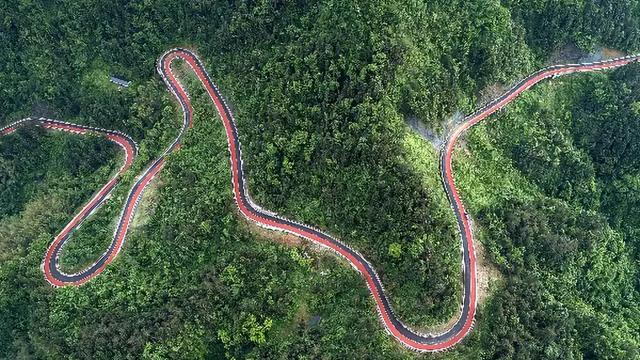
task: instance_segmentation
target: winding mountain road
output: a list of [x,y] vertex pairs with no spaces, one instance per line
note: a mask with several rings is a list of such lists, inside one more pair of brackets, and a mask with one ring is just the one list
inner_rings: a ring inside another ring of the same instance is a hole
[[100,274],[110,262],[114,260],[121,248],[125,238],[131,215],[125,219],[124,211],[131,206],[127,204],[124,208],[117,225],[112,242],[108,248],[95,263],[81,271],[73,274],[64,273],[58,266],[58,257],[63,247],[74,231],[93,213],[106,201],[120,180],[122,176],[131,166],[137,154],[138,148],[136,143],[129,136],[118,131],[109,130],[64,122],[56,120],[43,118],[32,118],[28,117],[0,128],[0,137],[8,135],[24,126],[38,126],[48,129],[67,132],[85,136],[90,135],[105,137],[120,147],[124,153],[124,162],[116,173],[91,199],[73,218],[55,238],[48,249],[42,263],[42,267],[46,280],[51,284],[58,287],[68,285],[80,285]]
[[206,90],[220,116],[226,132],[230,157],[232,187],[235,200],[242,215],[262,227],[294,234],[330,249],[349,262],[363,277],[375,301],[380,318],[387,332],[404,345],[416,351],[443,351],[455,345],[468,335],[473,326],[477,299],[476,260],[471,225],[455,183],[452,171],[452,158],[456,142],[465,131],[511,102],[523,92],[544,79],[572,73],[596,71],[619,67],[640,60],[640,55],[630,56],[592,63],[561,65],[548,67],[531,74],[500,96],[468,116],[450,132],[441,152],[440,163],[442,181],[456,218],[462,240],[463,296],[459,318],[450,328],[439,334],[425,334],[413,330],[402,322],[394,313],[379,277],[371,264],[358,252],[339,240],[320,230],[285,218],[261,208],[252,201],[247,188],[247,178],[243,168],[241,146],[234,117],[218,89],[209,76],[202,62],[191,50],[176,48],[165,52],[157,61],[157,71],[182,108],[183,122],[179,133],[175,140],[136,180],[125,202],[116,226],[113,239],[109,247],[95,263],[77,274],[64,274],[57,265],[60,251],[75,229],[103,203],[118,183],[123,173],[129,169],[137,153],[137,146],[131,138],[119,132],[66,123],[60,121],[42,118],[36,119],[28,118],[15,122],[0,129],[0,137],[10,134],[22,126],[29,124],[62,131],[103,136],[114,142],[124,150],[125,156],[124,163],[114,177],[101,189],[90,200],[52,242],[43,260],[43,270],[46,280],[54,286],[81,285],[101,273],[107,265],[113,261],[122,247],[132,219],[145,188],[165,164],[166,156],[179,148],[183,136],[193,122],[193,110],[189,96],[172,71],[172,64],[177,60],[182,60],[191,68]]

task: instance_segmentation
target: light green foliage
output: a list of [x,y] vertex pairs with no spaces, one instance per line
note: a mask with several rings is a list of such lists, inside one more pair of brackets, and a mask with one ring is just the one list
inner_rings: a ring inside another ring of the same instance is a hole
[[[33,113],[128,132],[140,143],[140,157],[106,206],[77,232],[61,258],[63,268],[81,268],[100,254],[111,236],[113,223],[133,178],[175,137],[180,111],[155,73],[155,61],[163,51],[177,45],[192,47],[198,52],[235,111],[253,198],[265,207],[327,230],[363,253],[379,271],[397,313],[412,326],[423,328],[446,321],[458,312],[460,294],[459,246],[455,224],[438,178],[437,152],[407,130],[403,119],[416,116],[438,133],[454,111],[471,111],[481,89],[496,82],[509,83],[538,67],[551,52],[573,42],[586,49],[599,43],[630,51],[638,48],[637,1],[316,1],[69,1],[43,2],[10,0],[0,3],[0,108],[5,122]],[[306,244],[290,247],[254,236],[239,218],[231,194],[226,140],[215,111],[188,71],[176,66],[194,101],[196,126],[187,133],[182,149],[169,158],[149,207],[148,217],[130,235],[120,256],[101,276],[82,288],[53,289],[44,282],[39,266],[48,243],[81,204],[103,183],[120,160],[113,147],[99,140],[25,129],[0,141],[0,358],[136,359],[141,358],[332,359],[397,359],[418,356],[402,348],[382,330],[364,281],[345,262]],[[474,128],[455,155],[455,175],[489,256],[505,277],[482,309],[472,336],[452,352],[424,358],[476,359],[634,358],[638,349],[637,267],[638,209],[637,66],[608,75],[585,76],[535,90],[512,106],[492,124]],[[120,92],[104,78],[114,72],[134,83]],[[308,322],[315,315],[322,319],[314,326]]]
[[[481,239],[492,259],[507,276],[483,312],[490,317],[480,324],[482,350],[508,358],[588,358],[625,359],[640,355],[640,337],[631,329],[637,326],[640,313],[637,277],[638,229],[631,207],[637,202],[631,192],[638,170],[633,139],[637,139],[631,126],[636,120],[631,114],[637,94],[626,89],[636,84],[640,71],[636,64],[609,74],[581,75],[540,85],[537,89],[519,99],[493,122],[473,128],[467,142],[471,155],[458,154],[459,181],[471,212],[479,223]],[[497,164],[474,172],[475,166],[487,160]],[[478,190],[482,183],[503,185]],[[614,150],[601,144],[618,143]],[[523,188],[528,195],[520,194]]]

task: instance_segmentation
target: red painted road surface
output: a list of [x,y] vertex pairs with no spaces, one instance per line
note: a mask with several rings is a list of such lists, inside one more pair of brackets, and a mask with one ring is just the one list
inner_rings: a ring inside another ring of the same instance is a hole
[[[443,184],[458,223],[462,244],[463,279],[464,291],[459,319],[449,329],[437,334],[424,334],[413,330],[400,321],[394,313],[380,280],[374,268],[362,255],[339,240],[313,227],[286,219],[261,208],[253,202],[247,189],[247,180],[242,166],[241,147],[234,118],[224,99],[200,60],[192,51],[185,49],[171,49],[161,56],[157,65],[157,70],[169,89],[177,99],[183,111],[183,124],[179,135],[163,154],[140,175],[129,193],[118,222],[111,245],[95,264],[76,274],[65,274],[57,267],[57,258],[60,250],[73,230],[103,203],[117,183],[122,174],[130,168],[136,153],[135,143],[124,134],[46,119],[27,119],[43,127],[82,134],[92,133],[104,136],[122,147],[126,155],[125,162],[116,175],[93,197],[52,242],[43,260],[43,268],[46,280],[56,286],[81,285],[101,273],[107,265],[113,261],[122,247],[131,221],[145,188],[163,167],[167,155],[179,149],[182,136],[193,125],[193,110],[189,96],[172,72],[172,63],[177,60],[183,60],[191,68],[206,90],[220,116],[226,132],[230,156],[232,186],[235,200],[242,215],[248,219],[265,228],[287,232],[312,241],[330,249],[348,261],[363,277],[375,301],[380,318],[387,332],[404,345],[416,351],[442,351],[454,346],[467,336],[472,328],[476,311],[476,261],[472,230],[452,174],[452,159],[456,141],[465,131],[512,101],[529,88],[546,78],[578,72],[589,72],[619,67],[639,60],[637,55],[592,63],[561,65],[545,68],[527,77],[502,95],[464,119],[449,135],[442,151],[440,161]],[[0,136],[8,135],[24,124],[22,120],[0,129]]]

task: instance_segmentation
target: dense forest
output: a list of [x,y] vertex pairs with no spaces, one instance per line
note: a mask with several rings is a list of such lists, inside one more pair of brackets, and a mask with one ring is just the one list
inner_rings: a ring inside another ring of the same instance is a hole
[[[564,77],[542,84],[468,134],[456,155],[454,169],[491,273],[489,294],[481,300],[476,329],[462,345],[444,354],[413,354],[383,332],[362,277],[336,257],[309,244],[253,228],[238,216],[231,192],[226,139],[213,108],[188,71],[178,68],[195,103],[195,125],[147,194],[122,252],[103,274],[83,287],[54,289],[45,282],[39,267],[47,245],[81,205],[104,183],[121,161],[115,148],[104,140],[26,128],[0,140],[0,358],[101,359],[290,358],[597,359],[632,359],[640,357],[640,222],[633,211],[640,208],[640,66],[633,65],[612,72]],[[30,114],[125,131],[140,144],[140,156],[109,202],[75,233],[59,262],[70,272],[92,262],[108,245],[117,213],[136,174],[168,144],[178,129],[180,111],[155,72],[156,57],[172,46],[190,47],[198,52],[235,111],[253,198],[266,208],[327,230],[363,253],[377,267],[396,310],[407,323],[422,329],[435,329],[457,315],[461,293],[459,242],[455,223],[438,178],[437,149],[410,131],[405,121],[416,118],[442,137],[456,113],[470,113],[495,88],[507,85],[543,65],[569,47],[584,55],[604,46],[628,53],[640,50],[638,1],[528,1],[494,0],[414,2],[409,0],[371,1],[65,1],[47,2],[10,0],[0,3],[0,123],[5,124]],[[111,73],[133,81],[126,90],[108,82]]]

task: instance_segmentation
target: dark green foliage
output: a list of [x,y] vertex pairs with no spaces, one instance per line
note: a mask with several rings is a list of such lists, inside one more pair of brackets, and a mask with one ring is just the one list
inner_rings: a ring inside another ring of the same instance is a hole
[[640,170],[640,143],[636,140],[640,139],[640,64],[633,64],[615,72],[611,79],[601,77],[591,81],[585,79],[578,84],[583,90],[582,94],[574,106],[576,132],[575,130],[574,137],[578,146],[586,150],[593,159],[599,177],[605,180],[616,178],[628,174],[637,174]]
[[[154,68],[157,57],[173,45],[195,48],[236,112],[252,196],[267,208],[325,229],[361,251],[377,267],[399,315],[408,323],[423,328],[455,317],[460,297],[458,238],[437,178],[435,153],[428,148],[426,160],[407,148],[405,117],[417,117],[440,134],[453,111],[473,109],[479,90],[496,82],[509,83],[538,66],[549,53],[571,42],[587,49],[599,43],[630,51],[638,47],[637,2],[469,1],[206,1],[190,2],[90,1],[31,2],[11,0],[0,3],[0,104],[5,122],[33,113],[129,132],[141,145],[140,157],[106,206],[77,232],[60,260],[65,269],[83,268],[104,250],[126,192],[136,174],[170,142],[179,124],[178,106],[170,99]],[[25,129],[0,141],[0,358],[283,358],[404,358],[412,356],[382,331],[363,281],[345,263],[306,244],[284,246],[264,238],[239,218],[231,195],[226,141],[215,112],[187,70],[177,68],[195,101],[196,124],[149,193],[121,255],[99,278],[84,287],[54,290],[44,283],[39,265],[47,245],[84,200],[104,182],[120,158],[105,141]],[[504,278],[482,311],[473,337],[445,358],[634,358],[638,345],[637,270],[631,252],[637,242],[638,172],[636,66],[606,76],[578,78],[564,90],[547,89],[551,103],[540,105],[540,95],[528,97],[497,125],[470,134],[467,146],[475,158],[460,158],[460,181],[491,260],[499,266]],[[469,169],[479,164],[507,169],[478,180]],[[111,72],[133,81],[132,87],[121,91],[107,81]],[[528,184],[522,188],[491,188],[492,180]],[[508,161],[495,165],[494,154]]]
[[[470,145],[477,155],[463,161],[473,164],[488,156],[503,163],[497,167],[509,176],[507,188],[491,188],[487,194],[468,194],[482,230],[480,237],[491,257],[506,277],[485,309],[481,321],[480,347],[492,358],[611,359],[632,359],[640,355],[640,337],[636,330],[640,317],[637,257],[638,252],[637,179],[640,174],[636,164],[635,144],[639,139],[634,126],[638,118],[632,111],[636,96],[627,89],[634,87],[640,67],[633,65],[607,74],[582,75],[547,84],[518,100],[496,122],[472,131]],[[463,169],[462,182],[466,191],[473,192],[474,175]],[[504,157],[492,155],[487,139],[495,140],[496,152]],[[512,187],[526,184],[520,196]],[[504,170],[513,167],[519,172]]]
[[[0,159],[1,169],[0,174],[0,214],[2,218],[20,213],[26,204],[48,192],[50,187],[54,185],[60,189],[72,189],[82,183],[79,178],[88,177],[109,159],[114,158],[116,153],[113,145],[103,138],[87,140],[75,136],[57,133],[49,135],[40,128],[28,127],[5,139],[0,144],[0,152],[4,155]],[[102,176],[98,177],[95,185],[99,186],[109,173],[109,169],[105,169]],[[76,201],[91,194],[86,192],[80,192],[73,195]]]
[[518,274],[533,268],[556,269],[561,269],[572,263],[576,256],[581,253],[592,251],[596,240],[593,234],[602,233],[603,221],[594,220],[592,216],[584,212],[577,212],[570,208],[563,202],[549,200],[541,203],[507,204],[496,210],[487,210],[488,214],[480,214],[481,220],[486,216],[495,217],[492,221],[502,221],[504,232],[498,236],[491,237],[488,241],[496,242],[489,247],[496,246],[499,252],[504,255],[508,262],[503,265],[503,272]]
[[576,347],[576,319],[571,316],[565,305],[554,300],[553,296],[545,288],[545,284],[540,280],[528,274],[521,276],[509,277],[504,286],[497,289],[495,296],[485,310],[490,316],[483,318],[484,323],[480,324],[481,329],[488,333],[482,347],[490,356],[486,358],[505,359],[515,358],[520,359],[580,359],[580,351]]
[[512,15],[516,23],[520,24],[527,29],[526,34],[527,41],[534,49],[544,52],[558,50],[568,43],[573,43],[585,48],[591,48],[596,45],[608,45],[619,49],[632,51],[638,49],[639,33],[639,22],[638,17],[640,9],[637,0],[568,0],[564,1],[546,0],[502,0],[502,3],[512,9]]

